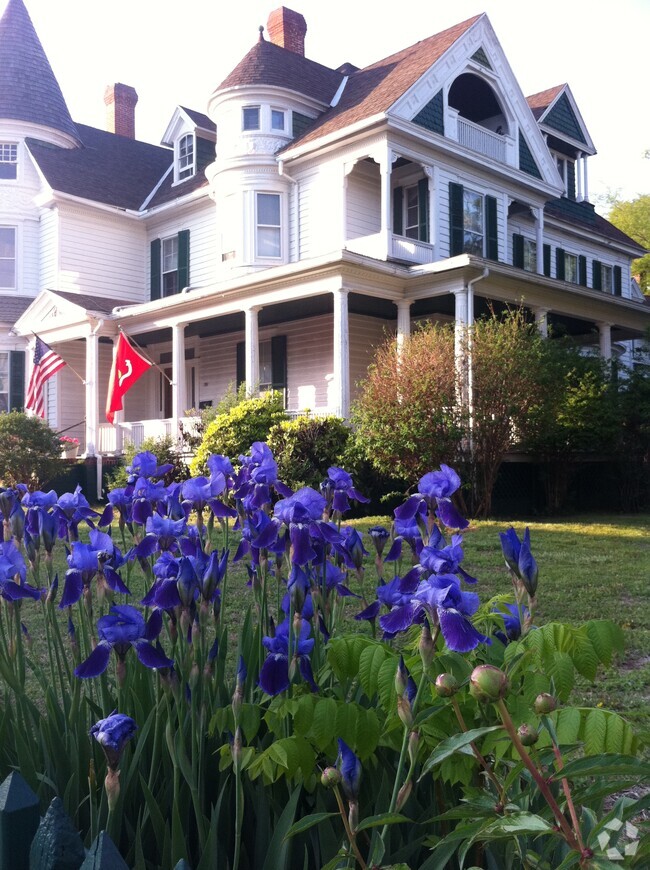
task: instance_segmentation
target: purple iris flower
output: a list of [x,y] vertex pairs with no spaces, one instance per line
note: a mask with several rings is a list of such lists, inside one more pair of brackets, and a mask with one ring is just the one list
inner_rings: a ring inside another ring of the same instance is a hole
[[10,580],[16,579],[17,575],[21,583],[24,583],[26,579],[27,567],[21,552],[12,541],[6,541],[0,544],[0,577]]
[[21,500],[22,505],[27,508],[43,508],[47,510],[51,509],[56,504],[58,497],[57,493],[53,490],[51,490],[46,493],[42,491],[27,492]]
[[179,548],[178,538],[186,532],[187,523],[185,519],[173,520],[166,517],[162,517],[158,514],[153,514],[146,520],[145,531],[145,536],[135,549],[135,555],[140,558],[150,557],[153,553],[167,551],[178,552]]
[[391,635],[407,630],[411,625],[421,622],[426,616],[433,627],[439,625],[444,639],[449,649],[456,652],[468,652],[482,642],[489,643],[489,639],[476,630],[469,618],[475,613],[479,605],[479,599],[476,594],[461,590],[459,579],[453,574],[432,575],[420,582],[408,603],[395,607],[387,614],[380,617],[380,624],[383,630]]
[[291,496],[278,500],[274,507],[273,516],[280,520],[288,525],[293,522],[305,522],[321,520],[326,506],[326,501],[324,497],[311,487],[303,487]]
[[211,499],[215,498],[225,490],[226,482],[223,474],[217,474],[209,479],[204,476],[195,477],[183,482],[181,491],[183,500],[183,505],[201,514],[204,508],[209,505]]
[[538,578],[538,567],[530,549],[530,529],[526,527],[521,543],[513,527],[509,527],[505,533],[500,533],[502,549],[506,563],[516,576],[521,581],[529,595],[534,596],[536,591]]
[[108,503],[119,512],[121,522],[126,523],[131,522],[131,510],[133,499],[133,486],[123,488],[115,488],[108,493]]
[[233,561],[237,562],[245,555],[253,551],[253,557],[256,565],[259,561],[259,550],[275,550],[278,540],[281,523],[277,518],[272,518],[262,509],[254,512],[244,520],[240,542]]
[[113,711],[107,718],[98,720],[91,728],[89,733],[101,746],[105,754],[109,767],[113,770],[117,769],[121,755],[127,742],[133,735],[137,729],[137,725],[131,717]]
[[477,583],[476,579],[465,572],[461,565],[464,555],[462,544],[462,535],[452,535],[452,543],[442,548],[438,548],[428,545],[423,547],[420,553],[420,563],[427,569],[435,573],[445,573],[456,574],[467,583]]
[[118,660],[123,662],[128,651],[133,646],[140,662],[149,668],[155,669],[174,666],[173,660],[169,659],[153,642],[159,635],[162,628],[162,616],[159,610],[154,610],[147,622],[137,609],[129,605],[117,605],[112,607],[109,613],[98,620],[97,626],[99,642],[89,657],[74,670],[75,675],[80,678],[90,678],[98,676],[104,672],[108,666],[111,650],[115,650]]
[[76,541],[72,542],[72,551],[67,558],[69,568],[66,572],[64,589],[59,607],[61,609],[73,605],[80,599],[84,589],[88,589],[99,568],[98,561],[98,552],[91,544]]
[[78,523],[84,521],[92,528],[93,520],[101,515],[92,509],[78,484],[73,493],[65,493],[59,497],[53,509],[59,519],[59,538],[67,535],[76,541],[78,537]]
[[526,617],[529,613],[528,608],[522,606],[520,614],[520,608],[515,604],[503,604],[493,609],[493,612],[504,618],[504,631],[495,631],[495,636],[505,644],[518,639],[521,635],[521,616]]
[[144,451],[136,454],[130,466],[126,468],[130,484],[134,483],[137,479],[142,477],[149,478],[161,478],[173,469],[174,465],[168,464],[158,465],[158,460],[156,456],[149,451]]
[[327,482],[329,482],[333,491],[332,509],[337,513],[342,514],[350,508],[349,498],[355,500],[361,503],[369,503],[370,500],[355,489],[351,475],[343,469],[332,465],[328,470],[328,477]]
[[342,544],[335,545],[335,549],[342,557],[347,567],[353,569],[360,570],[363,564],[364,557],[368,555],[368,551],[365,548],[361,536],[357,530],[349,525],[340,529],[344,539]]
[[290,683],[289,674],[289,632],[292,632],[292,657],[296,659],[302,677],[315,692],[318,688],[315,683],[309,657],[314,645],[314,639],[309,637],[311,629],[309,622],[301,619],[299,637],[294,636],[288,618],[277,627],[274,637],[263,637],[263,643],[269,652],[261,668],[259,678],[259,685],[266,694],[273,696],[279,694],[287,689]]
[[339,751],[336,763],[336,767],[341,776],[341,782],[345,794],[348,800],[352,801],[356,801],[359,793],[360,781],[362,769],[360,760],[343,740],[339,737],[338,742]]
[[374,526],[368,530],[368,532],[374,545],[378,557],[381,558],[386,543],[390,537],[390,533],[384,526]]

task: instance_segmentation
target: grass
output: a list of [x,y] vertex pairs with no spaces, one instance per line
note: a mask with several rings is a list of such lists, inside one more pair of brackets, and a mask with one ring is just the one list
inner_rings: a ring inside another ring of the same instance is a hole
[[[591,515],[546,522],[518,520],[512,523],[520,536],[527,524],[530,528],[533,553],[539,565],[537,624],[554,621],[579,623],[596,618],[611,618],[623,627],[626,642],[625,653],[610,669],[602,671],[594,685],[582,680],[576,685],[573,701],[591,706],[599,705],[624,714],[646,746],[650,746],[650,613],[648,583],[650,576],[650,516],[595,516]],[[509,526],[508,521],[481,521],[473,524],[464,536],[465,569],[479,580],[476,590],[484,602],[497,594],[510,591],[510,583],[501,552],[499,534]],[[252,599],[243,562],[229,568],[228,618],[232,640],[235,647],[246,608]],[[361,609],[356,599],[345,599],[349,630],[367,631],[367,623],[354,622],[353,615]],[[368,517],[349,522],[363,532],[377,523],[390,528],[388,517]],[[64,550],[57,548],[57,568],[62,581],[66,570]],[[375,574],[371,556],[368,560],[366,590],[371,590]],[[141,590],[133,586],[134,600],[139,600]],[[37,637],[37,632],[30,615],[30,631]],[[363,536],[367,549],[372,549],[368,536]]]

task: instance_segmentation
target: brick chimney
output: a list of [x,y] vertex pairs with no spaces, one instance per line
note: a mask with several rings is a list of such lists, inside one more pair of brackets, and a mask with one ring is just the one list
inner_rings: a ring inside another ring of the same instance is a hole
[[106,119],[106,128],[108,132],[135,139],[135,109],[138,99],[135,88],[119,83],[105,87],[104,101],[107,108]]
[[304,43],[307,27],[304,15],[284,7],[280,7],[270,13],[267,23],[267,29],[271,42],[302,56],[305,54]]

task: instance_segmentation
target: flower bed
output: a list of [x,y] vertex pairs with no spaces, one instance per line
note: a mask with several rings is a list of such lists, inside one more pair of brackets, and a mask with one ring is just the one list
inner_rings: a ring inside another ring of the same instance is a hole
[[[529,532],[503,531],[499,555],[510,590],[480,607],[476,580],[463,567],[463,536],[470,526],[455,505],[460,479],[448,465],[424,475],[395,515],[391,528],[374,527],[366,537],[344,521],[351,502],[364,499],[345,470],[332,467],[320,489],[289,490],[278,478],[276,462],[266,444],[257,443],[235,463],[223,456],[210,456],[207,475],[164,487],[165,467],[150,453],[137,454],[129,468],[129,485],[112,491],[105,511],[93,511],[80,490],[65,494],[3,490],[0,499],[4,525],[0,670],[4,684],[2,772],[17,767],[45,804],[58,793],[88,846],[106,829],[130,866],[172,867],[183,858],[192,866],[269,867],[441,867],[464,856],[477,866],[529,867],[534,853],[537,867],[606,866],[616,850],[630,862],[648,846],[628,823],[638,806],[623,797],[604,813],[602,799],[649,776],[636,754],[636,738],[622,717],[602,709],[574,708],[566,704],[575,674],[592,679],[620,645],[620,628],[605,619],[579,626],[536,623],[538,572]],[[247,577],[251,602],[244,610],[233,595],[234,566]],[[42,611],[44,659],[32,653],[30,627]],[[67,547],[66,577],[55,574],[53,553]],[[352,609],[360,629],[352,632],[343,615]]]

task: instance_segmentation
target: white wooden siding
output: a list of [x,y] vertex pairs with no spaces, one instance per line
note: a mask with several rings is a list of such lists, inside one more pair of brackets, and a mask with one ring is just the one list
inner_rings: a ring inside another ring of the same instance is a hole
[[369,236],[379,232],[381,228],[381,192],[379,171],[375,180],[358,171],[353,171],[348,177],[346,195],[346,239]]
[[350,389],[351,401],[355,401],[359,393],[359,382],[366,378],[368,367],[373,361],[376,350],[388,336],[395,334],[395,321],[390,321],[364,315],[350,314],[349,319],[349,329]]
[[113,298],[117,301],[134,302],[144,301],[144,286],[145,276],[143,252],[145,241],[144,227],[134,221],[125,221],[97,211],[73,209],[60,210],[60,255],[59,290]]
[[57,210],[47,210],[42,213],[40,220],[39,242],[40,250],[39,281],[40,289],[47,289],[56,290],[58,286],[58,276],[59,254],[58,238],[59,214]]
[[214,203],[206,197],[206,201],[196,205],[192,211],[182,215],[177,214],[171,218],[150,223],[147,228],[146,249],[146,275],[145,300],[150,298],[150,243],[155,239],[167,238],[175,235],[182,230],[189,230],[190,236],[189,248],[190,254],[189,279],[192,287],[204,286],[213,283],[216,278],[216,216]]
[[[67,365],[48,381],[50,402],[50,413],[49,420],[53,428],[67,436],[80,438],[80,452],[85,451],[85,387],[80,378],[85,378],[85,341],[80,340],[53,345],[53,349],[66,361]],[[104,403],[107,396],[104,391],[103,397]]]

